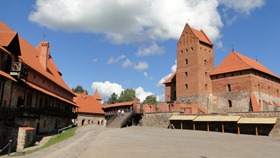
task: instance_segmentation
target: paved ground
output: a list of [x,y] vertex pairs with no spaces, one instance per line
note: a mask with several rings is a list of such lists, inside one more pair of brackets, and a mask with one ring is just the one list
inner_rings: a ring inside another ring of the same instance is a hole
[[280,140],[267,137],[246,135],[240,135],[232,134],[201,131],[181,130],[175,130],[158,128],[142,127],[132,127],[119,129],[115,128],[106,128],[98,126],[84,126],[77,129],[77,135],[65,141],[59,143],[46,149],[37,152],[30,155],[22,156],[25,158],[57,158],[55,157],[64,158],[110,158],[108,157],[115,158],[162,158],[166,157],[175,158],[235,158],[249,158],[247,157],[261,158],[265,157],[270,158],[279,158],[280,152]]

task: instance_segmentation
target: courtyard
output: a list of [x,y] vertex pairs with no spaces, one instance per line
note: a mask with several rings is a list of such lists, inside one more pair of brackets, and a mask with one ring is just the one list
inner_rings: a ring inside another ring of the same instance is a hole
[[227,133],[185,130],[156,128],[152,127],[140,127],[136,126],[124,128],[108,128],[94,125],[80,127],[78,128],[75,136],[57,144],[29,155],[22,156],[20,157],[37,158],[51,158],[55,157],[64,158],[109,158],[107,157],[116,158],[164,158],[162,157],[178,158],[246,158],[250,157],[259,158],[267,157],[272,158],[278,158],[280,154],[280,139],[271,138],[266,136],[240,135]]

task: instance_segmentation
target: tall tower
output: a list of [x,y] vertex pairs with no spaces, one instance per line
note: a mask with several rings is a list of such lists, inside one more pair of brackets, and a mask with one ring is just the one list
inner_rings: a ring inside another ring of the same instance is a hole
[[191,28],[187,23],[184,29],[177,44],[177,59],[176,82],[176,100],[180,102],[193,102],[208,109],[209,99],[209,93],[210,95],[212,90],[210,74],[214,67],[214,55],[213,44],[202,30],[201,31]]

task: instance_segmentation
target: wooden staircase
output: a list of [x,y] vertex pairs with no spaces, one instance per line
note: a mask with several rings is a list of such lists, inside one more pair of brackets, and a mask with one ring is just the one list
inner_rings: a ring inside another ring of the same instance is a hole
[[127,112],[123,114],[125,115],[121,116],[117,116],[111,123],[107,125],[107,127],[112,128],[121,128],[127,125],[127,124],[133,116],[134,112],[133,111],[131,112]]

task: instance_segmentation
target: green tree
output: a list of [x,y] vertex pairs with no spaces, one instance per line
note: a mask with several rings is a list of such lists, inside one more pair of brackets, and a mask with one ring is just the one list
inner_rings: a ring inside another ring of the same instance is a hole
[[118,102],[124,102],[131,101],[136,98],[135,91],[134,89],[124,89],[126,90],[122,91],[120,96],[118,100]]
[[107,100],[106,104],[114,104],[118,102],[118,95],[117,94],[113,92],[110,97],[109,99],[108,97],[108,102]]
[[145,104],[149,104],[152,105],[150,104],[155,105],[158,103],[155,95],[150,95],[148,96],[147,96],[143,102]]
[[77,88],[72,88],[72,91],[76,93],[80,94],[85,91],[86,91],[86,94],[88,94],[87,90],[83,89],[83,87],[79,85],[77,86],[75,87]]

